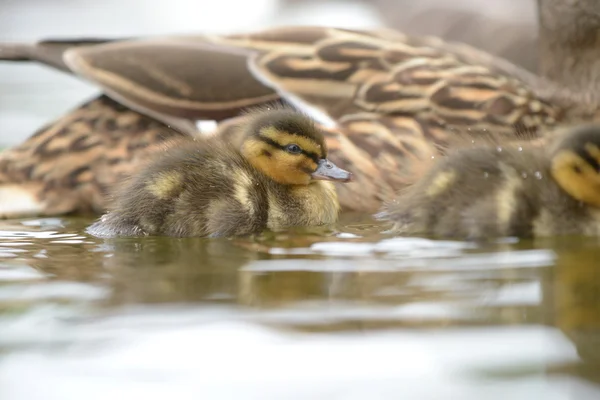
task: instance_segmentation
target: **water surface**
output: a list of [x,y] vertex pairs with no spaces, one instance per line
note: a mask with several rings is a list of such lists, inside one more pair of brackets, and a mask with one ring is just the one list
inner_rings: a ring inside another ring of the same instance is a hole
[[507,398],[598,399],[600,324],[600,248],[596,239],[575,238],[526,241],[507,239],[488,244],[391,237],[366,216],[348,215],[335,227],[306,229],[239,239],[149,238],[99,240],[83,233],[89,219],[34,219],[0,222],[0,398],[8,400],[137,398],[300,399],[502,399]]

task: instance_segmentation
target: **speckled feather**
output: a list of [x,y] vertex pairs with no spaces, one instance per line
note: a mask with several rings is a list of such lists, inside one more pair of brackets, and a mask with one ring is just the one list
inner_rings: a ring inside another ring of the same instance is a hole
[[[101,120],[116,121],[126,114],[145,122],[156,120],[151,127],[112,131],[112,140],[106,149],[121,149],[111,165],[103,161],[104,157],[92,157],[72,144],[98,140],[104,133],[96,127],[96,116],[88,115],[89,104],[43,129],[40,134],[49,139],[56,154],[51,158],[37,156],[37,147],[43,144],[35,138],[0,155],[0,190],[3,194],[0,205],[0,216],[37,214],[50,215],[89,209],[100,210],[106,208],[105,185],[115,181],[125,171],[132,174],[137,168],[136,161],[151,157],[152,147],[142,152],[126,143],[138,140],[129,136],[135,132],[149,144],[177,134],[169,126],[195,136],[189,120],[214,118],[228,125],[226,118],[237,118],[244,108],[279,100],[315,110],[336,124],[327,128],[326,140],[334,163],[353,171],[357,184],[337,186],[342,207],[347,210],[374,212],[398,190],[418,180],[432,156],[437,156],[439,146],[450,142],[455,131],[488,132],[507,137],[525,131],[536,137],[541,129],[563,122],[589,119],[594,116],[567,98],[558,99],[541,95],[538,80],[515,66],[470,47],[446,43],[436,38],[415,38],[391,31],[365,31],[315,27],[272,28],[249,34],[222,36],[198,36],[100,42],[45,42],[31,46],[12,47],[3,56],[17,60],[30,59],[48,63],[91,80],[128,108],[120,107],[103,97],[99,100]],[[32,209],[13,213],[3,204],[18,203],[25,197],[33,203]],[[92,171],[69,185],[69,177],[84,164]],[[54,134],[73,123],[78,119],[77,128],[62,136]],[[72,168],[52,169],[49,162],[59,162]],[[32,168],[40,172],[34,177],[28,173]],[[62,182],[51,186],[46,182]]]
[[104,96],[87,103],[53,123],[44,127],[20,145],[0,152],[0,217],[14,217],[22,215],[24,206],[31,205],[27,213],[34,215],[58,215],[68,213],[101,213],[107,208],[107,192],[118,182],[136,171],[158,151],[164,148],[166,143],[183,138],[182,134],[169,128],[161,123],[131,110]]

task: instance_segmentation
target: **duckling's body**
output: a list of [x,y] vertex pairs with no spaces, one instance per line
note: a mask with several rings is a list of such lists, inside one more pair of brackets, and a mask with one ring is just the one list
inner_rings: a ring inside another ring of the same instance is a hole
[[380,216],[394,222],[393,232],[400,234],[473,239],[508,236],[526,237],[579,234],[600,236],[600,176],[597,171],[600,157],[600,128],[596,126],[586,126],[556,135],[547,145],[515,144],[500,146],[487,145],[460,149],[453,152],[432,167],[419,182],[401,192],[393,202],[388,203]]
[[[310,120],[289,110],[277,110],[270,112],[258,112],[251,123],[242,129],[247,130],[241,150],[218,136],[200,140],[182,140],[128,182],[118,193],[111,211],[88,229],[90,233],[101,237],[150,235],[185,236],[229,236],[251,234],[267,229],[276,230],[291,226],[308,226],[335,223],[340,209],[334,184],[315,179],[349,180],[350,174],[328,162],[325,172],[335,176],[315,177],[316,170],[320,170],[326,155],[323,139]],[[302,149],[292,154],[285,150],[292,144]]]

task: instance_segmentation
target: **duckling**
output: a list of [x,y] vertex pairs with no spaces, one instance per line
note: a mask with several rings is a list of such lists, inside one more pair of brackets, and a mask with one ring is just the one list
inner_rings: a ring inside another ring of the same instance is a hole
[[402,190],[394,200],[385,204],[383,211],[377,217],[394,222],[392,232],[405,235],[418,235],[475,240],[506,236],[529,237],[563,235],[600,235],[600,125],[582,125],[550,133],[545,141],[537,145],[532,142],[510,144],[501,146],[479,145],[454,149],[428,170],[420,181]]
[[265,229],[277,230],[292,226],[308,226],[335,223],[340,209],[335,188],[330,181],[348,182],[352,177],[351,173],[338,167],[327,159],[327,148],[322,134],[310,118],[289,109],[256,110],[239,129],[243,138],[239,147],[217,135],[206,138],[181,140],[127,181],[117,192],[111,209],[87,229],[88,233],[100,237],[162,235],[180,237],[194,236],[207,237],[222,237],[257,233]]

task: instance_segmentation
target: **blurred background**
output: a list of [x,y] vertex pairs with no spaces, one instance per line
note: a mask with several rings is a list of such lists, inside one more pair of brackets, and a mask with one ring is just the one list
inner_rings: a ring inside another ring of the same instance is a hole
[[[226,33],[252,30],[281,25],[299,24],[362,28],[392,27],[410,34],[442,36],[446,39],[465,42],[506,58],[531,70],[535,70],[535,53],[534,44],[536,32],[535,0],[486,0],[484,8],[480,0],[339,0],[221,0],[217,1],[197,0],[1,0],[0,5],[0,41],[30,41],[48,38],[73,37],[111,37],[197,33]],[[20,142],[41,126],[97,93],[94,87],[77,79],[38,65],[0,63],[0,146],[7,146]]]

